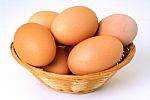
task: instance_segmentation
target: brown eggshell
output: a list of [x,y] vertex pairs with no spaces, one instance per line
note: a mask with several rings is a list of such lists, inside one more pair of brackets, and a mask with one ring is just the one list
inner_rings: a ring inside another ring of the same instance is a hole
[[37,23],[46,27],[49,29],[50,29],[51,25],[51,24],[54,19],[58,14],[58,13],[51,11],[40,11],[36,13],[31,16],[28,22],[31,23]]
[[66,46],[65,49],[66,53],[69,54],[73,48],[75,46]]
[[43,66],[47,65],[54,59],[56,51],[56,47],[54,39],[52,35],[48,29],[39,24],[33,23],[29,23],[22,25],[16,32],[14,38],[14,44],[15,50],[20,59],[27,63],[32,65],[35,66]]
[[94,35],[98,27],[98,20],[96,14],[90,9],[86,7],[80,6],[76,6],[69,8],[60,13],[54,20],[51,25],[51,29],[52,33],[57,41],[61,43],[61,44],[70,45],[74,45],[81,41]]
[[107,69],[111,67],[117,63],[121,57],[123,53],[123,46],[122,44],[117,38],[108,36],[97,36],[85,40],[76,45],[72,50],[69,55],[68,60],[68,65],[72,73],[80,75],[87,74],[88,74],[101,71]]
[[130,44],[134,39],[136,37],[138,28],[136,22],[130,17],[126,15],[122,14],[115,14],[111,15],[101,20],[99,24],[100,24],[99,27],[99,32],[98,30],[97,34],[102,36],[105,35],[115,36],[116,38],[120,39],[124,46],[126,46]]
[[53,61],[53,62],[48,65],[42,68],[46,71],[49,72],[51,72],[59,74],[65,74],[63,75],[67,74],[66,75],[70,73],[70,71],[67,64],[67,53],[63,50],[65,49],[61,47],[57,47],[57,50],[56,55]]

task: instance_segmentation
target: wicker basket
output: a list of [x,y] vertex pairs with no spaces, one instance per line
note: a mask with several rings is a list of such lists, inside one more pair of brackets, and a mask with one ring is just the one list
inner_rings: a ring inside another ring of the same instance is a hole
[[42,70],[42,69],[34,67],[20,60],[16,53],[14,49],[13,43],[12,43],[10,48],[13,56],[16,60],[19,63],[27,69],[37,78],[43,83],[47,85],[49,87],[55,90],[60,92],[71,93],[79,94],[82,93],[87,93],[93,91],[98,88],[100,87],[105,83],[121,68],[130,62],[133,57],[135,52],[135,48],[134,44],[129,45],[128,50],[129,51],[124,59],[122,59],[119,63],[112,67],[106,70],[99,72],[91,74],[84,75],[78,76],[80,75],[61,75],[53,73],[50,73]]

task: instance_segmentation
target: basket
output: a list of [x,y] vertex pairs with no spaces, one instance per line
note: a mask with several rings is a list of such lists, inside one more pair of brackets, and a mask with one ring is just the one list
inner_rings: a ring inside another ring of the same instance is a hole
[[84,75],[63,75],[47,72],[42,70],[42,69],[34,67],[20,60],[18,56],[16,54],[13,43],[12,43],[10,47],[11,51],[11,52],[13,56],[16,60],[19,63],[32,73],[33,75],[43,83],[49,87],[57,91],[67,93],[73,93],[77,94],[86,93],[93,91],[102,86],[115,74],[118,70],[130,62],[134,55],[135,51],[135,46],[134,44],[130,44],[128,47],[127,52],[124,57],[119,63],[112,67],[106,70],[100,72]]

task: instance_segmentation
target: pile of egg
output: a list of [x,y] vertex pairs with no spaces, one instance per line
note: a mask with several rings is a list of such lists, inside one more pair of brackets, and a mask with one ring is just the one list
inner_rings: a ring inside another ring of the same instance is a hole
[[59,74],[68,75],[70,74],[81,75],[93,73],[105,70],[115,65],[121,58],[123,54],[123,48],[127,46],[132,43],[137,33],[137,24],[132,18],[127,15],[123,14],[114,14],[104,18],[99,22],[97,17],[95,13],[90,9],[86,7],[82,6],[75,6],[64,10],[59,13],[51,11],[41,11],[34,14],[29,18],[28,22],[20,26],[15,33],[13,42],[16,53],[21,60],[33,66],[34,67],[41,68],[45,71]]

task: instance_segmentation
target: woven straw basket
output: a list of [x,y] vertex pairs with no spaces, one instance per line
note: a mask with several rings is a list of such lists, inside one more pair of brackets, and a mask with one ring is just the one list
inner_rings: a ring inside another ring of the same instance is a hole
[[98,88],[105,84],[120,68],[121,68],[130,62],[133,57],[135,52],[135,48],[134,44],[129,45],[128,48],[128,53],[127,53],[125,58],[120,61],[119,63],[112,67],[106,70],[99,72],[91,74],[84,75],[78,76],[80,75],[61,75],[53,73],[50,73],[42,70],[42,69],[34,67],[20,60],[16,53],[14,49],[13,42],[10,47],[11,51],[11,52],[13,56],[16,60],[19,63],[32,73],[33,75],[43,83],[47,85],[49,87],[55,90],[60,92],[71,93],[79,94],[82,93],[87,93],[93,91]]

